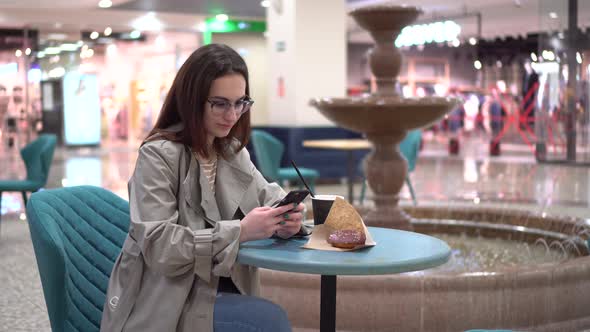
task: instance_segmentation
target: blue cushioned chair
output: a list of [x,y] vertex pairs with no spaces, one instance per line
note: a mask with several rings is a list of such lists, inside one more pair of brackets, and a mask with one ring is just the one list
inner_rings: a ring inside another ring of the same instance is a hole
[[0,205],[1,207],[2,195],[3,192],[12,192],[16,191],[21,192],[25,207],[27,203],[27,193],[37,191],[46,185],[47,180],[57,140],[55,135],[51,134],[42,134],[38,138],[21,149],[20,153],[25,165],[27,173],[26,179],[22,180],[0,180]]
[[99,331],[102,312],[111,271],[117,257],[120,252],[129,227],[129,208],[127,202],[109,191],[97,187],[81,186],[40,191],[33,194],[27,207],[27,215],[29,222],[31,235],[52,330],[57,331],[82,331],[86,332]]
[[[294,168],[281,168],[280,165],[283,153],[285,149],[283,143],[267,132],[259,130],[252,130],[251,141],[255,151],[258,168],[265,178],[270,181],[275,181],[282,182],[283,180],[292,181],[297,181],[301,189],[303,186]],[[297,166],[312,191],[314,191],[315,180],[320,177],[317,170]]]
[[[410,179],[409,174],[414,171],[416,164],[418,153],[420,147],[421,135],[421,130],[415,130],[409,131],[405,138],[402,141],[399,146],[400,152],[407,161],[408,165],[408,173],[406,177],[405,181],[409,189],[414,205],[416,205],[417,201],[414,189]],[[366,190],[366,179],[363,179],[363,183],[360,196],[360,204],[363,204],[365,196]]]

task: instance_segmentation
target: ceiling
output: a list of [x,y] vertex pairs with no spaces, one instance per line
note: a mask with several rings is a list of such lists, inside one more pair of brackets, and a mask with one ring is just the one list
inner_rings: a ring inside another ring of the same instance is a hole
[[[260,0],[114,0],[112,8],[106,9],[97,8],[98,0],[0,0],[0,27],[22,27],[27,26],[51,32],[77,33],[81,30],[95,29],[100,30],[108,26],[121,29],[131,29],[138,18],[151,11],[160,20],[164,29],[178,31],[197,31],[199,23],[209,16],[223,12],[233,17],[243,18],[264,18],[265,10],[260,4]],[[462,26],[462,36],[466,38],[477,35],[479,30],[477,18],[481,14],[481,37],[489,38],[524,35],[531,32],[566,29],[567,21],[567,1],[561,0],[391,0],[387,3],[402,4],[407,3],[420,7],[425,11],[418,22],[431,22],[444,19],[453,19]],[[369,35],[360,29],[353,20],[349,18],[348,27],[348,39],[353,42],[371,42]],[[579,26],[590,27],[590,0],[579,0]],[[383,2],[376,0],[345,0],[350,8]],[[557,13],[557,18],[549,18],[549,12]]]
[[260,4],[260,0],[203,0],[199,1],[191,0],[129,0],[112,8],[119,10],[133,10],[178,13],[209,14],[216,14],[223,13],[234,16],[247,17],[265,17],[265,10]]

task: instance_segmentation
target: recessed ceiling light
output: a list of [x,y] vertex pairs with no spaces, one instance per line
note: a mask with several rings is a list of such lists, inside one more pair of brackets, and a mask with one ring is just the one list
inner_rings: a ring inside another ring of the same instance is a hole
[[64,43],[59,46],[60,50],[65,51],[75,51],[79,48],[77,44],[68,43]]
[[110,36],[112,32],[112,28],[108,27],[104,30],[104,35],[106,36]]
[[67,39],[68,36],[66,34],[58,33],[51,33],[47,35],[47,39],[52,40],[63,40]]
[[82,50],[80,53],[80,58],[82,58],[83,59],[92,57],[94,54],[94,50],[92,49],[85,49],[87,50]]
[[31,49],[30,48],[26,48],[25,53],[26,55],[30,55],[31,53]]
[[546,60],[550,61],[554,61],[555,59],[555,53],[552,51],[548,50],[544,50],[542,53],[542,57]]
[[112,1],[110,0],[100,0],[98,4],[99,7],[102,8],[110,8],[112,5]]
[[137,39],[140,38],[141,34],[141,32],[137,30],[133,30],[129,35],[129,37],[133,39]]
[[222,22],[224,22],[228,20],[229,19],[228,15],[224,14],[219,14],[217,15],[216,16],[216,20]]
[[99,33],[95,31],[94,31],[90,34],[90,38],[94,40],[95,38],[96,40],[99,36]]
[[260,4],[261,6],[266,8],[270,7],[270,0],[264,0],[260,2]]
[[60,53],[61,52],[60,48],[56,47],[47,47],[44,51],[45,54],[51,55],[55,55]]
[[22,51],[19,49],[18,48],[15,52],[15,56],[17,57],[21,57],[22,55]]
[[557,13],[555,12],[550,12],[549,15],[549,17],[553,19],[557,19],[558,17]]
[[472,45],[476,45],[477,43],[477,39],[475,37],[471,37],[470,39],[469,37],[469,44]]

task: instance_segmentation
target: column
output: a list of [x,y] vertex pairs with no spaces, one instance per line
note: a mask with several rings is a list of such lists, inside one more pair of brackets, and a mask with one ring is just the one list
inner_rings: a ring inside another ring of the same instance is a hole
[[347,18],[345,0],[273,0],[267,11],[267,43],[269,55],[269,84],[268,103],[269,125],[278,126],[312,126],[331,125],[332,123],[326,119],[314,108],[309,106],[309,99],[317,97],[342,97],[346,95],[346,22]]

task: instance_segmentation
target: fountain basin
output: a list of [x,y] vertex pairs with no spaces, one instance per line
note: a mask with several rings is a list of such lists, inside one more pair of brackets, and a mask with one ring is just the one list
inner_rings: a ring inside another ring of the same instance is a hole
[[371,96],[356,98],[319,98],[311,100],[310,104],[318,109],[324,116],[342,127],[358,132],[370,134],[386,134],[397,133],[429,125],[439,120],[454,107],[458,104],[458,100],[454,98],[437,97],[419,98],[406,98],[394,96]]
[[[500,267],[478,271],[456,271],[442,268],[396,275],[345,277],[338,277],[337,331],[460,331],[476,328],[488,328],[533,329],[537,331],[578,331],[590,327],[590,260],[585,240],[588,228],[584,220],[540,215],[508,210],[419,207],[404,210],[415,218],[412,223],[417,232],[461,233],[526,242],[535,245],[540,237],[546,244],[561,243],[560,250],[567,250],[573,259],[535,265]],[[288,313],[294,327],[306,329],[317,329],[319,325],[319,276],[263,270],[261,276],[263,296],[281,305]]]
[[420,8],[409,6],[389,5],[380,4],[373,6],[365,6],[352,10],[349,13],[362,28],[369,31],[392,31],[408,25],[415,21],[423,12]]

